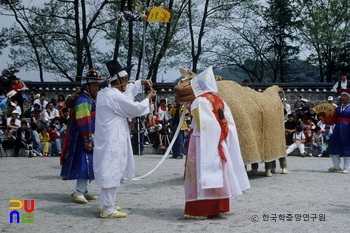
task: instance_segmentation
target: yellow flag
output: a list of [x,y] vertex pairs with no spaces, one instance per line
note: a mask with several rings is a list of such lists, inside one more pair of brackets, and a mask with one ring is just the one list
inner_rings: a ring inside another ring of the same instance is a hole
[[170,21],[171,16],[171,12],[166,8],[161,7],[157,6],[151,9],[148,14],[147,17],[146,21],[149,22],[157,22],[166,23]]

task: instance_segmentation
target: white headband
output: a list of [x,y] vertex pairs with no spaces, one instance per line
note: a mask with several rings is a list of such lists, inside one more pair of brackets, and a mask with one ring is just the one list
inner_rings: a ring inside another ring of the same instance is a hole
[[110,83],[114,81],[118,79],[116,78],[121,78],[129,74],[125,71],[123,70],[121,71],[116,74],[111,78],[107,81]]
[[347,92],[342,92],[341,95],[345,94],[346,95],[350,97],[350,94]]
[[119,72],[118,73],[118,74],[119,77],[123,77],[129,74],[125,71],[123,70]]

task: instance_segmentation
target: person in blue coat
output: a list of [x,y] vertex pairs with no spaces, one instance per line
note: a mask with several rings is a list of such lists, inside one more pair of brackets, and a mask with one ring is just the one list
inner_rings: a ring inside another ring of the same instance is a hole
[[69,126],[67,132],[61,155],[61,165],[62,163],[61,175],[64,180],[76,180],[76,191],[71,194],[72,199],[77,203],[86,204],[90,200],[96,200],[97,197],[88,193],[88,181],[94,180],[93,163],[93,141],[95,129],[95,115],[96,107],[95,103],[98,91],[99,91],[99,81],[102,79],[98,77],[98,73],[92,68],[82,80],[83,89],[79,97],[75,100],[74,107],[74,112]]
[[[333,123],[336,123],[333,133],[330,137],[327,150],[327,154],[330,154],[334,166],[328,169],[331,172],[341,171],[345,174],[348,174],[350,171],[350,103],[350,89],[340,89],[341,99],[341,103],[336,109],[336,113],[333,119]],[[341,162],[340,157],[342,155],[344,162],[344,168],[343,171],[340,167]],[[326,122],[327,124],[332,122]]]

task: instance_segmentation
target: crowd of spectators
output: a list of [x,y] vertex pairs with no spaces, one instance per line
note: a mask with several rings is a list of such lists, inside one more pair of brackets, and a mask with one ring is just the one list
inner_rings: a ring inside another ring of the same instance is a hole
[[[66,105],[66,100],[63,94],[59,94],[57,98],[47,99],[46,93],[36,93],[35,90],[30,90],[28,96],[24,93],[26,86],[24,82],[14,76],[9,84],[9,88],[7,89],[0,87],[0,109],[2,129],[6,135],[6,140],[17,140],[17,133],[21,127],[21,123],[27,122],[27,127],[33,134],[31,138],[27,141],[32,144],[35,150],[43,156],[60,155],[63,141],[69,121],[70,110]],[[299,148],[303,157],[307,154],[306,152],[299,147],[290,146],[301,143],[312,150],[308,153],[311,157],[313,154],[317,153],[319,157],[326,156],[325,152],[329,138],[333,131],[334,125],[327,125],[323,123],[323,118],[310,111],[308,100],[299,95],[295,102],[291,107],[286,98],[281,98],[285,113],[285,128],[286,144],[289,148],[290,154],[293,148]],[[150,112],[148,115],[132,121],[134,135],[133,140],[134,154],[142,153],[145,144],[151,144],[157,151],[166,149],[179,123],[180,116],[184,110],[184,105],[178,102],[168,103],[166,99],[161,99],[158,103],[151,99]],[[189,115],[189,109],[186,109],[186,119],[181,126],[173,148],[173,158],[183,158],[185,150],[191,119]],[[346,75],[342,74],[340,81],[335,84],[333,88],[335,92],[342,88],[346,88],[350,85]],[[300,127],[305,138],[301,141],[295,140],[298,136],[296,129]],[[329,96],[327,101],[336,107],[332,96]],[[81,88],[77,88],[73,96],[77,95]],[[249,82],[245,79],[244,86],[248,87]],[[26,101],[28,108],[24,110],[23,105]],[[24,143],[13,143],[13,145],[20,145]],[[17,155],[17,147],[14,154]]]
[[[43,156],[60,156],[62,145],[70,118],[70,109],[66,106],[65,97],[61,94],[58,95],[57,100],[54,98],[48,101],[45,93],[36,94],[34,90],[29,91],[29,97],[23,99],[27,106],[27,110],[23,111],[23,106],[21,106],[16,95],[10,96],[6,90],[1,88],[0,91],[0,109],[2,132],[7,135],[2,140],[2,146],[6,149],[10,149],[14,148],[14,154],[17,158],[20,147],[29,147],[34,149],[36,153],[30,154],[34,156],[38,155]],[[30,137],[28,137],[28,132],[30,132]]]

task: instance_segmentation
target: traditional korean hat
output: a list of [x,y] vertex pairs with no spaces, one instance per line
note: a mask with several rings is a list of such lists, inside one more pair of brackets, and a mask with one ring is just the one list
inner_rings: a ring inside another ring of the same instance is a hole
[[106,79],[104,78],[99,77],[98,71],[97,71],[93,68],[91,68],[86,74],[86,76],[82,77],[81,82],[82,85],[92,83],[103,81]]
[[204,93],[212,92],[213,93],[217,93],[218,91],[218,89],[216,83],[214,74],[211,66],[205,70],[201,73],[191,79],[191,84],[194,94],[196,97]]
[[107,80],[109,83],[117,79],[117,78],[121,78],[129,74],[130,72],[130,71],[134,65],[133,64],[125,67],[122,67],[116,59],[114,60],[112,60],[106,63],[106,65],[110,74],[110,78]]

